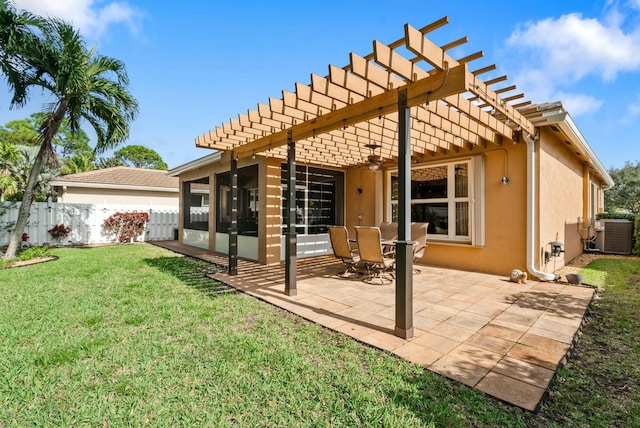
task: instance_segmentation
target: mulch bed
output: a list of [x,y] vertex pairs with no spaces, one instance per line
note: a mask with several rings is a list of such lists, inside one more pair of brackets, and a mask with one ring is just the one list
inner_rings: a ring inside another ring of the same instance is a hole
[[43,257],[35,258],[30,260],[13,262],[5,266],[5,269],[12,268],[22,267],[40,263],[48,262],[51,261],[56,260],[60,257],[56,256],[49,256],[47,257]]

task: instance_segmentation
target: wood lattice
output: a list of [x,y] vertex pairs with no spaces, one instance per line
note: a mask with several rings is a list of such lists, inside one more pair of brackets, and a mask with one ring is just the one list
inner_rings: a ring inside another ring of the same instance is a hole
[[[411,134],[412,156],[421,158],[451,151],[472,150],[477,146],[485,147],[489,144],[502,144],[504,140],[513,140],[515,131],[535,134],[534,123],[541,118],[529,101],[509,103],[524,98],[523,94],[503,96],[516,90],[515,84],[493,90],[489,87],[506,81],[506,75],[484,81],[478,77],[497,68],[493,65],[469,72],[468,65],[484,55],[480,52],[455,60],[446,51],[468,42],[465,37],[438,47],[425,36],[449,22],[445,17],[418,30],[407,23],[404,28],[404,37],[388,45],[374,40],[372,53],[363,57],[351,52],[349,64],[343,68],[329,64],[329,74],[324,77],[312,74],[310,84],[295,83],[295,92],[283,91],[281,98],[270,98],[268,104],[259,103],[256,109],[231,119],[196,139],[196,146],[232,152],[239,158],[262,155],[286,159],[287,133],[296,141],[296,157],[302,162],[326,166],[347,167],[362,164],[370,153],[367,144],[375,143],[381,146],[376,152],[385,161],[393,161],[397,153],[397,134],[398,122],[397,105],[398,91],[406,88],[411,109]],[[401,56],[400,51],[411,53],[409,57]]]

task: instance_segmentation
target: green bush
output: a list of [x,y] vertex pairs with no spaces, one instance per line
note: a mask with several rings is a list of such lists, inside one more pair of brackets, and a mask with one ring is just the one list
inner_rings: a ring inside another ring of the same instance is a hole
[[596,215],[596,219],[598,220],[605,219],[621,219],[633,221],[635,220],[636,216],[635,214],[622,213],[618,212],[606,212],[604,213],[600,213]]
[[34,246],[24,250],[18,254],[18,259],[22,261],[33,260],[31,259],[37,258],[46,257],[50,256],[49,248],[45,245],[41,247]]

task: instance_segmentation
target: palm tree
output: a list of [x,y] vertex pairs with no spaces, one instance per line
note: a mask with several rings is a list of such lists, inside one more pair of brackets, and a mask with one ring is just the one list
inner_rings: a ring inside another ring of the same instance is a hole
[[10,196],[17,191],[17,183],[13,174],[13,166],[18,162],[19,156],[19,151],[17,146],[4,141],[0,141],[0,202],[4,202],[6,196]]
[[11,106],[23,106],[27,100],[28,85],[25,84],[25,80],[31,77],[36,70],[29,66],[27,58],[21,53],[31,51],[42,41],[37,35],[38,29],[44,25],[44,19],[25,11],[18,11],[6,0],[0,0],[0,72],[6,77],[8,85],[12,93]]
[[26,88],[25,93],[34,86],[49,91],[56,101],[50,105],[46,116],[40,127],[40,146],[32,169],[29,175],[15,227],[10,239],[8,248],[4,257],[8,259],[14,257],[23,231],[27,221],[38,178],[45,165],[58,164],[52,142],[63,119],[67,118],[72,132],[78,132],[82,120],[86,120],[95,130],[97,141],[95,149],[96,154],[112,148],[128,138],[130,122],[138,115],[138,104],[128,90],[128,77],[123,63],[115,59],[95,54],[95,49],[87,50],[81,34],[68,23],[55,19],[48,19],[42,25],[38,42],[29,44],[18,55],[27,65],[25,76],[18,81]]
[[60,174],[63,175],[73,174],[95,170],[95,166],[93,156],[88,155],[84,154],[80,154],[66,159],[64,163],[60,169]]
[[[17,162],[13,165],[12,172],[16,183],[17,189],[16,194],[21,200],[25,192],[30,175],[39,152],[39,148],[31,146],[19,146],[19,154]],[[58,169],[50,165],[45,165],[37,176],[35,186],[33,190],[33,201],[37,200],[44,201],[51,193],[51,189],[49,183],[58,173]]]

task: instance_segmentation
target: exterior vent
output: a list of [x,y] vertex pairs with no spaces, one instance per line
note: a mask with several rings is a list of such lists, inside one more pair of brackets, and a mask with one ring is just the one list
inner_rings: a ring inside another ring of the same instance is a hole
[[624,254],[632,254],[632,239],[634,226],[632,221],[619,219],[604,219],[599,221],[603,226],[598,233],[596,239],[596,245],[603,253]]
[[561,132],[560,131],[555,125],[551,125],[550,127],[553,131],[557,132]]

